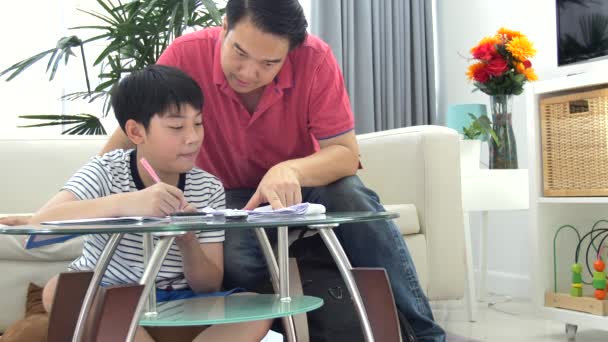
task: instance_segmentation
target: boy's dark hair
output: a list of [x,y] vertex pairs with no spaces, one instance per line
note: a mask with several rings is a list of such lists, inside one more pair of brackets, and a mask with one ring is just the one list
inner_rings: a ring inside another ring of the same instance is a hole
[[229,32],[242,18],[248,17],[257,28],[264,32],[269,33],[288,38],[290,50],[300,45],[306,38],[306,30],[308,25],[302,8],[297,0],[228,0],[225,10],[227,19],[227,27]]
[[111,101],[118,123],[124,132],[126,123],[130,118],[143,125],[147,129],[151,119],[155,115],[162,115],[175,108],[180,111],[180,105],[189,104],[198,110],[203,104],[203,95],[198,83],[184,72],[176,68],[162,65],[153,65],[134,72],[123,78],[111,91]]

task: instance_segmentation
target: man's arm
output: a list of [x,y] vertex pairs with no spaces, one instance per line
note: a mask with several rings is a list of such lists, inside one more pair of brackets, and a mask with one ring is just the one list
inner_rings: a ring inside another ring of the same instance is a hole
[[356,174],[359,164],[359,150],[354,131],[351,131],[335,137],[319,141],[320,151],[304,158],[290,160],[280,163],[292,169],[298,176],[298,180],[301,186],[308,187],[323,186],[331,183],[339,179]]
[[128,138],[121,128],[117,128],[108,141],[104,146],[99,155],[102,155],[108,152],[118,149],[131,149],[136,147]]
[[252,209],[267,201],[274,209],[301,203],[301,187],[324,186],[344,177],[356,174],[359,163],[359,152],[354,130],[335,137],[319,141],[321,150],[307,157],[284,161],[272,167],[265,175],[259,185],[257,190],[245,207],[247,209]]

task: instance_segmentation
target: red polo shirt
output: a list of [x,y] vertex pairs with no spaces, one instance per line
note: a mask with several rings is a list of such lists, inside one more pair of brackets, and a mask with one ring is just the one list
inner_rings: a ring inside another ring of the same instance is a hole
[[210,28],[179,37],[167,49],[159,59],[158,63],[178,67],[195,79],[201,87],[204,95],[203,115],[205,134],[203,145],[196,165],[219,177],[227,189],[242,188],[256,188],[264,175],[273,165],[286,160],[309,156],[319,149],[317,140],[327,139],[348,132],[354,128],[354,120],[343,78],[336,61],[328,45],[310,33],[303,44],[289,52],[283,66],[273,82],[267,85],[254,114],[249,113],[227,81],[221,67],[220,57],[221,43],[221,28]]

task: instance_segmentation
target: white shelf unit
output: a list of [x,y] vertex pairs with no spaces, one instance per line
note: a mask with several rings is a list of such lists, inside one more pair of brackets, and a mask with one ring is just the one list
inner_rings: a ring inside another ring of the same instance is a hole
[[608,197],[538,197],[538,203],[543,203],[547,204],[551,203],[556,204],[569,204],[567,203],[576,204],[608,204]]
[[[531,273],[533,287],[531,296],[538,314],[545,318],[567,323],[567,329],[573,325],[604,330],[608,330],[608,317],[560,309],[548,308],[544,306],[544,295],[546,291],[554,291],[553,244],[554,235],[558,228],[566,224],[570,224],[576,227],[582,235],[590,230],[593,224],[600,219],[608,219],[608,197],[544,197],[543,190],[542,153],[540,119],[540,99],[596,86],[608,85],[607,71],[599,72],[595,71],[556,79],[536,82],[527,85],[526,93],[529,164],[530,204],[529,212],[531,233]],[[569,293],[571,276],[570,267],[573,263],[577,240],[573,232],[562,230],[557,241],[557,275],[558,291]],[[594,290],[590,285],[585,287],[585,294],[590,295]],[[589,280],[590,276],[585,272],[584,279]],[[602,224],[598,227],[608,228],[608,224]],[[582,255],[583,249],[580,262],[584,262]]]

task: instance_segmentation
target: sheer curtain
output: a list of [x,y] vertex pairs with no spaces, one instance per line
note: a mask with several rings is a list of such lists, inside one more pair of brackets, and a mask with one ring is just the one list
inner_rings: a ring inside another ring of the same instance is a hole
[[341,66],[355,115],[357,134],[408,126],[436,123],[436,111],[432,17],[432,2],[424,0],[367,0],[363,1],[341,0],[311,0],[311,31],[329,44]]

